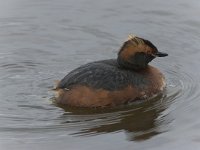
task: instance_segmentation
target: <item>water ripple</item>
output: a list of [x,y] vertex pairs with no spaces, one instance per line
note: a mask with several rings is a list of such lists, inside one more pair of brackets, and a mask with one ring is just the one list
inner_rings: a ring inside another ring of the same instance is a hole
[[[12,121],[17,121],[22,120],[22,123],[13,125],[11,124],[8,126],[1,126],[1,130],[5,131],[22,132],[20,131],[35,132],[40,132],[41,130],[44,132],[55,131],[55,128],[57,131],[70,132],[70,135],[77,136],[93,136],[99,134],[112,133],[121,131],[125,131],[126,134],[129,140],[143,140],[148,139],[158,134],[168,131],[170,128],[170,123],[175,119],[170,117],[169,117],[172,112],[180,107],[186,109],[190,108],[189,102],[196,100],[199,95],[198,88],[199,90],[199,85],[197,84],[197,80],[195,76],[187,73],[181,65],[177,64],[171,64],[167,63],[162,65],[162,69],[166,77],[167,82],[167,86],[166,90],[163,95],[160,95],[151,100],[133,105],[129,106],[125,106],[117,108],[105,109],[89,109],[79,108],[79,109],[70,107],[64,108],[65,112],[57,113],[57,116],[51,116],[51,111],[54,115],[55,108],[49,108],[46,106],[31,105],[21,104],[17,106],[25,110],[27,109],[35,110],[38,114],[43,113],[35,118],[34,115],[28,119],[26,115],[22,116],[1,116],[1,119],[6,119],[13,118]],[[15,65],[2,66],[5,67],[15,67]],[[36,123],[30,124],[26,124],[34,121]],[[26,62],[22,64],[30,64]],[[46,111],[48,115],[44,115]],[[38,83],[38,87],[39,85],[42,83]],[[159,65],[158,68],[161,68]]]

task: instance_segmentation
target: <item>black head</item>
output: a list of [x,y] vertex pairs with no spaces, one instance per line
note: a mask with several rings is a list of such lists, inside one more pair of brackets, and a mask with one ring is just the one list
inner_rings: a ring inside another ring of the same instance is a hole
[[150,41],[134,36],[129,36],[129,40],[124,43],[118,54],[118,61],[119,65],[120,65],[127,68],[136,69],[142,69],[146,67],[147,67],[148,63],[152,61],[154,58],[159,57],[163,57],[168,56],[168,54],[160,52],[158,50]]

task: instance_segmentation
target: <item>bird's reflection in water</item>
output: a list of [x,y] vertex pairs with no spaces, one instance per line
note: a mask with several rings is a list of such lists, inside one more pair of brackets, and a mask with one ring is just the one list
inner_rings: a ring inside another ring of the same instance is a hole
[[62,123],[69,127],[73,126],[76,131],[75,135],[81,136],[90,135],[94,135],[108,133],[118,132],[123,131],[127,135],[127,139],[131,141],[133,140],[136,141],[145,140],[150,138],[164,131],[159,130],[160,123],[158,118],[163,111],[165,110],[166,106],[164,95],[160,95],[152,100],[132,105],[121,108],[103,109],[91,109],[71,108],[67,107],[63,108],[67,112],[61,117],[63,122]]

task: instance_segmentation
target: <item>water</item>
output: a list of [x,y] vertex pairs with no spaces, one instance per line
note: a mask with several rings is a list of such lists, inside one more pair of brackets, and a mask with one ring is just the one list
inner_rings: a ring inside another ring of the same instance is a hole
[[[0,149],[5,150],[45,149],[52,150],[56,149],[93,150],[107,149],[111,150],[132,149],[136,150],[145,149],[151,150],[186,149],[200,149],[200,101],[199,70],[200,60],[200,32],[199,28],[200,24],[200,2],[196,0],[172,0],[164,1],[154,0],[150,1],[140,0],[103,0],[99,1],[89,0],[10,0],[5,1],[1,0],[0,11],[0,100]],[[151,64],[157,67],[165,74],[167,81],[166,95],[138,105],[112,109],[93,110],[85,109],[59,108],[52,104],[51,98],[53,94],[51,90],[55,80],[61,79],[71,70],[85,63],[97,60],[115,58],[119,49],[130,32],[145,38],[153,42],[161,51],[169,53],[168,57],[155,59]]]

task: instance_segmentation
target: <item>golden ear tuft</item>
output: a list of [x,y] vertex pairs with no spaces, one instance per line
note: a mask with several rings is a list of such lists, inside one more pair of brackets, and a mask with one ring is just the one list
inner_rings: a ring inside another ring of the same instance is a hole
[[128,41],[131,41],[133,45],[137,46],[137,45],[141,44],[145,44],[144,43],[143,39],[136,36],[137,35],[130,35],[132,34],[128,35]]
[[131,34],[128,35],[128,40],[133,40],[136,36]]

